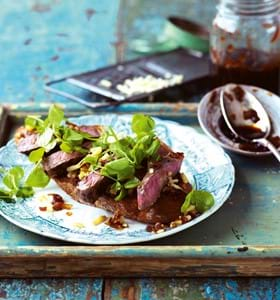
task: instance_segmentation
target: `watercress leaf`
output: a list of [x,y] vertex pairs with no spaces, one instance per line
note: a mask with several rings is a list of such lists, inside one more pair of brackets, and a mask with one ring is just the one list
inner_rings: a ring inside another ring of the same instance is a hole
[[24,172],[22,168],[18,166],[16,166],[8,170],[3,178],[3,182],[7,187],[13,191],[16,191],[18,188],[20,184],[20,182],[24,175]]
[[35,129],[40,132],[44,129],[44,124],[43,120],[40,119],[40,116],[33,116],[31,115],[26,117],[24,123],[25,123],[25,127],[29,129]]
[[40,149],[33,150],[29,155],[29,160],[34,163],[36,163],[41,160],[45,152],[45,149],[43,148],[38,148]]
[[51,105],[50,109],[49,110],[48,117],[47,119],[49,124],[55,127],[58,127],[64,119],[64,111],[56,105]]
[[202,213],[210,209],[214,204],[214,198],[212,194],[206,191],[200,190],[193,190],[187,195],[185,201],[182,206],[181,208],[181,212],[184,213],[185,213],[190,205],[194,205],[197,211],[201,213]]
[[6,174],[3,178],[3,183],[11,190],[17,190],[17,186],[15,180],[15,178],[10,174]]
[[[153,141],[154,140],[152,135],[145,135],[138,139],[137,143],[135,147],[139,147],[141,146],[142,150],[143,148],[146,153],[148,149],[151,145]],[[147,153],[146,156],[148,156]]]
[[126,189],[131,189],[135,188],[140,184],[140,180],[136,177],[133,177],[135,178],[128,180],[129,181],[125,182],[124,187]]
[[153,157],[156,155],[160,147],[160,141],[157,139],[155,139],[151,144],[147,150],[146,152],[148,156]]
[[120,182],[116,181],[115,183],[111,185],[110,189],[110,193],[114,195],[116,195],[118,192],[119,191],[121,190],[122,186]]
[[125,141],[125,143],[126,143],[128,147],[133,148],[135,146],[136,142],[134,138],[130,136],[126,136],[125,138],[121,139],[121,141]]
[[131,159],[130,150],[131,150],[130,145],[130,144],[126,139],[122,139],[110,144],[109,148],[112,153],[118,158],[127,157],[125,158]]
[[83,141],[84,137],[82,134],[77,131],[74,130],[69,128],[65,127],[63,136],[63,140],[72,141],[80,142]]
[[27,116],[24,121],[25,126],[31,127],[32,128],[36,128],[37,124],[37,119],[35,117],[31,116]]
[[148,134],[152,132],[154,130],[155,126],[155,121],[149,116],[141,114],[135,114],[132,119],[132,123],[131,126],[133,132],[138,136],[140,136],[144,134]]
[[131,152],[131,157],[132,155],[133,160],[137,167],[139,167],[144,159],[149,156],[147,152],[147,150],[150,146],[150,145],[153,141],[153,136],[146,135],[138,139],[137,143],[134,146]]
[[135,170],[134,166],[130,161],[129,159],[125,158],[122,158],[115,160],[108,163],[102,168],[101,173],[102,175],[106,176],[110,176],[115,178],[120,181],[121,181],[132,178],[134,175]]
[[24,171],[22,167],[18,166],[15,166],[13,167],[8,171],[11,175],[15,177],[17,182],[18,182],[22,179],[24,175]]
[[121,200],[127,195],[127,191],[122,187],[120,190],[119,194],[114,198],[116,201],[120,201]]
[[67,153],[71,153],[72,152],[72,148],[71,145],[67,144],[69,143],[63,142],[62,142],[60,146],[60,149],[65,152]]
[[30,197],[34,195],[34,191],[32,187],[31,187],[23,186],[25,187],[21,187],[16,194],[17,197],[26,198]]
[[26,186],[33,187],[44,187],[48,184],[50,179],[49,178],[44,171],[42,167],[43,166],[37,165],[31,172],[28,177],[25,183]]
[[132,150],[131,151],[131,155],[136,166],[140,166],[143,160],[146,156],[146,151],[145,153],[144,145],[140,143],[141,144],[136,144]]

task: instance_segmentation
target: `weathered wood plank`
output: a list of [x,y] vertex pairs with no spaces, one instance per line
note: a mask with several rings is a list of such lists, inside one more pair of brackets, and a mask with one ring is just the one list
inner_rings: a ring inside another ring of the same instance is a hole
[[166,279],[153,278],[149,279],[114,279],[105,281],[104,299],[109,300],[121,300],[125,299],[130,300],[155,300],[162,299],[166,300],[193,299],[198,300],[203,299],[214,300],[218,299],[229,300],[245,300],[249,299],[258,300],[280,299],[280,278],[263,278],[253,279],[244,278],[232,279],[220,278],[216,279],[212,278],[206,279],[188,278]]
[[0,277],[25,278],[39,277],[43,275],[45,277],[146,277],[184,277],[188,276],[192,277],[219,276],[280,276],[280,265],[279,261],[280,247],[250,247],[250,248],[239,246],[233,247],[227,247],[213,246],[207,247],[183,246],[179,247],[167,246],[163,247],[159,246],[147,247],[149,246],[113,246],[83,247],[73,246],[71,247],[19,247],[11,249],[7,248],[0,248]]

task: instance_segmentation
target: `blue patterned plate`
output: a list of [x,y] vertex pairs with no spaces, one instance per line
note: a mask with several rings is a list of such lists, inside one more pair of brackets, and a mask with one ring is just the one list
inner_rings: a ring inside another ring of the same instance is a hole
[[[121,230],[116,230],[104,224],[94,225],[93,221],[100,215],[111,215],[103,210],[78,203],[73,200],[52,182],[46,188],[36,190],[35,196],[27,199],[18,199],[16,203],[7,203],[0,200],[0,214],[5,218],[16,225],[29,231],[45,236],[71,242],[91,244],[122,244],[137,243],[157,239],[171,235],[186,229],[202,221],[218,210],[230,195],[234,182],[234,168],[228,155],[217,145],[211,141],[205,136],[198,133],[192,128],[180,125],[174,122],[156,119],[156,129],[160,138],[171,146],[174,151],[185,152],[185,158],[181,169],[187,176],[190,182],[198,189],[207,190],[215,196],[215,205],[208,211],[191,221],[185,224],[158,234],[147,232],[145,224],[127,219],[128,228]],[[125,115],[119,116],[111,114],[102,115],[86,116],[70,120],[78,124],[99,124],[110,125],[119,132],[130,133],[130,124],[131,116]],[[10,141],[6,146],[0,149],[0,161],[2,167],[9,168],[16,165],[20,165],[27,171],[31,168],[31,164],[25,155],[18,153],[14,142]],[[46,195],[50,193],[57,193],[63,196],[67,203],[72,204],[71,215],[65,210],[53,212],[49,211],[41,211],[38,207],[48,207],[49,200]]]

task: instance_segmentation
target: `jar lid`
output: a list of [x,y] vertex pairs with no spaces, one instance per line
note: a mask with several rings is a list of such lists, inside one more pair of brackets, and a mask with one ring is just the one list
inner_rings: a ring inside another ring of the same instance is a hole
[[179,46],[187,48],[204,52],[209,52],[209,32],[207,28],[202,25],[196,23],[192,21],[178,17],[170,16],[168,19],[167,24],[165,29],[166,35],[170,36],[174,41],[176,41]]
[[162,33],[155,35],[151,39],[148,32],[146,36],[141,37],[131,40],[129,47],[133,50],[142,53],[166,52],[167,51],[173,50],[179,47],[182,47],[207,53],[209,50],[209,32],[207,28],[192,21],[181,18],[180,17],[170,16],[166,21],[165,19],[162,28]]

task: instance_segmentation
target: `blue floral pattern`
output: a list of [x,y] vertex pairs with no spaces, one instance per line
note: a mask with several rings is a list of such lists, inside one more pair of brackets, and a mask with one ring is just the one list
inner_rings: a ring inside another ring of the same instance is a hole
[[[161,120],[155,118],[157,126],[156,129],[159,137],[172,147],[175,151],[179,151],[185,153],[185,159],[182,166],[182,170],[187,176],[192,184],[198,189],[206,190],[212,193],[215,198],[215,204],[211,209],[192,221],[181,226],[171,229],[159,234],[154,234],[146,231],[146,225],[134,221],[128,220],[129,228],[120,231],[111,228],[104,224],[95,227],[87,225],[82,228],[77,228],[67,221],[70,219],[64,215],[46,214],[38,213],[34,206],[35,196],[27,199],[19,199],[14,203],[7,203],[4,201],[0,201],[0,214],[5,218],[18,226],[30,231],[46,236],[66,241],[90,244],[123,244],[136,243],[155,239],[167,236],[188,228],[201,221],[209,216],[219,209],[229,196],[233,187],[234,181],[234,168],[228,155],[223,151],[221,147],[215,144],[205,136],[198,133],[193,129],[189,127],[180,125],[174,122]],[[80,124],[102,124],[107,126],[111,126],[118,131],[126,134],[131,133],[130,128],[131,116],[125,115],[106,114],[100,115],[85,116],[71,119],[71,121]],[[31,164],[26,156],[18,153],[14,141],[10,141],[6,146],[0,149],[0,167],[9,168],[15,165],[19,165],[23,167],[27,173],[31,169]],[[83,216],[84,213],[91,212],[93,213],[99,209],[79,204],[70,199],[78,213]],[[57,192],[62,193],[62,191],[52,183],[53,185],[52,189]],[[38,193],[43,192],[38,189]],[[90,217],[84,216],[85,219]]]

